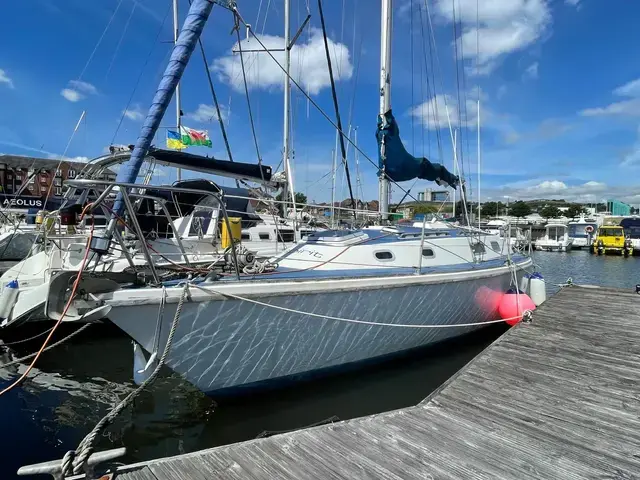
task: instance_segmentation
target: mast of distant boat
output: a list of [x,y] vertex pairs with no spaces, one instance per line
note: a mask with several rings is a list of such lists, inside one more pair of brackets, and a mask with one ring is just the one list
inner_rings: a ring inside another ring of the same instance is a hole
[[[295,200],[295,194],[293,178],[290,157],[289,127],[290,121],[290,52],[291,48],[290,43],[290,0],[284,0],[284,21],[285,25],[284,38],[285,71],[284,80],[284,111],[283,134],[283,161],[292,202],[292,207],[294,230],[296,226],[297,216]],[[283,201],[287,201],[288,197],[286,187],[283,193]],[[286,202],[283,208],[284,213],[283,217],[287,217]]]
[[[390,98],[391,60],[392,9],[392,0],[382,0],[381,5],[381,31],[380,84],[380,104],[379,113],[383,124],[386,122],[385,115],[391,108]],[[382,223],[388,219],[389,203],[389,181],[384,170],[379,177],[379,211]],[[383,143],[381,155],[384,159],[384,145]]]
[[[181,135],[181,100],[180,83],[178,83],[175,89],[176,117],[176,122],[178,135]],[[174,47],[177,42],[179,34],[179,25],[178,4],[178,0],[173,0],[173,18],[174,40]],[[181,169],[177,167],[177,181],[181,180]]]

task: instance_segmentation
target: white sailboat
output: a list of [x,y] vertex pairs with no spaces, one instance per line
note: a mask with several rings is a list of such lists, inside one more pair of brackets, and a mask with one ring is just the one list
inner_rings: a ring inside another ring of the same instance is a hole
[[[181,277],[166,282],[156,277],[137,283],[120,281],[108,272],[94,272],[80,280],[81,295],[70,299],[69,282],[77,273],[61,271],[50,280],[45,310],[48,318],[74,321],[107,317],[134,340],[139,376],[149,371],[171,337],[174,343],[166,358],[167,365],[206,393],[217,393],[280,381],[383,358],[464,334],[498,318],[497,305],[490,300],[496,293],[506,291],[532,262],[527,256],[515,254],[508,258],[490,246],[499,243],[500,237],[465,228],[372,227],[354,231],[329,231],[312,234],[290,249],[261,264],[238,268],[237,257],[226,267],[205,274],[184,270]],[[385,98],[381,103],[378,138],[384,179],[380,188],[381,217],[387,214],[388,178],[405,175],[394,166],[394,155],[405,155],[390,107],[391,0],[382,0],[382,61],[381,89]],[[154,100],[154,105],[161,105],[178,80],[193,48],[210,12],[210,1],[194,0],[177,48]],[[147,134],[140,137],[127,167],[115,183],[79,179],[68,183],[77,188],[103,189],[103,197],[117,187],[120,201],[113,208],[129,209],[139,162],[145,155],[164,112],[156,110],[147,117]],[[425,160],[413,159],[425,175],[455,185],[459,181],[442,167]],[[91,240],[92,253],[108,252],[115,223],[113,219],[104,237]],[[220,194],[209,191],[210,204],[219,206],[219,216],[225,223],[229,218]],[[199,192],[178,187],[166,187],[162,190],[172,195]],[[145,242],[141,249],[149,255]]]

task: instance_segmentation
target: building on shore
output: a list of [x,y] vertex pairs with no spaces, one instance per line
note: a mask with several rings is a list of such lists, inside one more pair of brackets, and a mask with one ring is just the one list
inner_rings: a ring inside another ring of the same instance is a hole
[[[86,165],[86,163],[51,159],[4,154],[0,154],[0,205],[6,209],[23,209],[46,208],[45,203],[46,199],[56,200],[62,197],[64,190],[64,180],[75,178]],[[116,172],[108,171],[103,175],[102,180],[114,181],[116,177]]]
[[613,199],[609,199],[611,200],[607,200],[607,211],[613,216],[627,216],[631,215],[631,206],[623,202]]

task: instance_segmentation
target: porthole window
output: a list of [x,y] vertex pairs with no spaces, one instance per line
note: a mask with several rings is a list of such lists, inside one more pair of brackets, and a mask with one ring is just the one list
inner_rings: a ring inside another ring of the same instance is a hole
[[423,248],[422,253],[423,257],[427,258],[431,258],[435,257],[435,255],[434,251],[430,248]]
[[495,241],[491,241],[491,247],[494,251],[498,252],[500,251],[500,247],[499,243]]
[[375,257],[379,260],[386,261],[393,260],[394,256],[393,256],[392,252],[388,251],[377,251],[379,252],[375,252]]
[[241,239],[244,240],[250,240],[250,234],[248,233],[242,233],[241,235]]
[[259,233],[259,236],[260,240],[269,240],[270,238],[269,233]]

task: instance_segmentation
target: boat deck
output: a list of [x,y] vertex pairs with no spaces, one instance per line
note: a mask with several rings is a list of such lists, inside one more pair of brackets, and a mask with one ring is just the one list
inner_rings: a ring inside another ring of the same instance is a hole
[[575,287],[564,288],[534,312],[532,324],[520,324],[506,333],[432,394],[417,406],[375,415],[120,468],[114,478],[120,480],[210,479],[301,479],[320,478],[377,479],[550,478],[567,479],[590,478],[640,478],[640,295],[621,289]]

